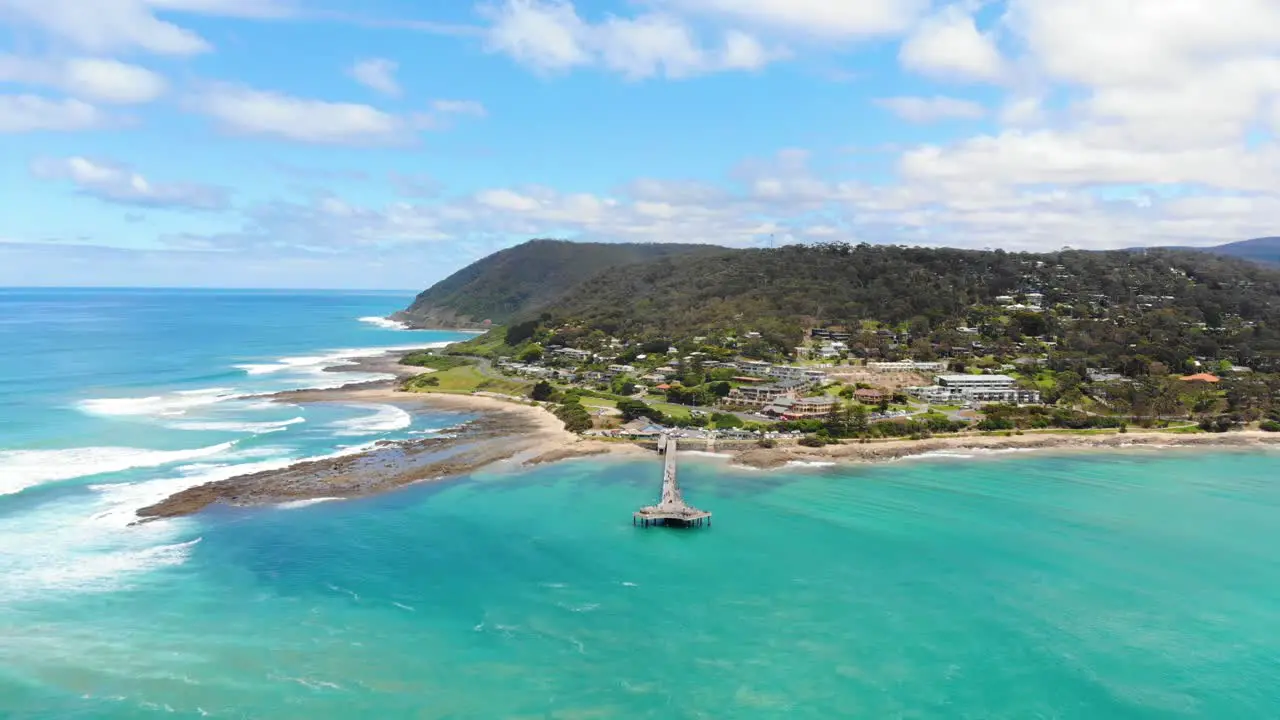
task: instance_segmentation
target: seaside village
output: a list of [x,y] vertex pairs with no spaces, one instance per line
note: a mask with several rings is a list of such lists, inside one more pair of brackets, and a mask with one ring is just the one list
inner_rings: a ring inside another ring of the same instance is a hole
[[[1031,336],[994,348],[982,328],[959,327],[953,332],[966,340],[941,348],[906,327],[888,328],[869,323],[861,327],[813,327],[787,360],[764,360],[752,349],[764,346],[760,333],[747,331],[714,338],[697,337],[682,341],[627,341],[594,331],[583,335],[572,328],[548,328],[516,357],[496,356],[494,364],[500,373],[540,384],[586,409],[592,422],[580,431],[598,436],[644,438],[672,431],[683,436],[740,439],[798,436],[904,436],[973,429],[988,431],[1028,428],[1120,428],[1141,411],[1130,397],[1125,418],[1105,404],[1114,399],[1118,408],[1136,379],[1103,366],[1057,374],[1045,367],[1055,343],[1049,336]],[[1208,371],[1168,377],[1178,392],[1195,390],[1212,401],[1196,400],[1206,408],[1225,394],[1216,386],[1222,378]],[[1026,316],[1043,312],[1041,292],[998,297],[999,311]],[[1193,420],[1189,404],[1152,411],[1152,421]],[[1214,365],[1205,368],[1240,377],[1250,368]],[[837,435],[832,426],[842,426],[846,433]]]
[[[663,358],[676,357],[672,363],[648,367],[611,362],[601,369],[585,369],[612,360],[608,356],[568,347],[551,347],[544,361],[519,362],[504,357],[497,365],[506,373],[538,380],[548,380],[601,393],[601,397],[583,397],[582,403],[595,406],[597,417],[617,417],[616,403],[603,404],[610,390],[633,391],[627,396],[665,413],[686,437],[704,435],[714,431],[698,427],[698,419],[716,417],[719,437],[738,438],[802,433],[800,429],[773,433],[745,429],[750,423],[781,424],[825,419],[845,406],[865,406],[868,421],[884,421],[928,412],[937,406],[960,417],[975,418],[982,405],[1001,403],[1017,405],[1040,404],[1040,392],[1018,388],[1016,378],[1003,374],[949,374],[946,362],[902,361],[895,362],[785,364],[754,360],[712,360],[697,352],[682,356],[671,346]],[[625,437],[651,437],[674,428],[637,417],[621,425],[592,430],[589,434]],[[711,398],[688,392],[680,379],[692,371],[712,380]],[[742,428],[724,427],[726,416],[739,418]],[[932,384],[920,383],[931,376]]]

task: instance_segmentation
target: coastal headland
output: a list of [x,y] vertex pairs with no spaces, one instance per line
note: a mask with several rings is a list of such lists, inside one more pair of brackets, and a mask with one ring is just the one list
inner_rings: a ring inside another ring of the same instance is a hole
[[[287,391],[270,396],[277,401],[296,403],[390,403],[409,410],[416,408],[455,411],[475,417],[439,436],[415,440],[381,442],[362,452],[300,462],[289,467],[240,476],[187,489],[137,512],[142,521],[195,514],[214,505],[249,507],[319,499],[347,499],[383,493],[410,485],[461,476],[485,468],[534,466],[585,457],[657,458],[641,443],[619,439],[591,439],[569,432],[547,406],[520,398],[490,394],[456,394],[401,391],[403,380],[422,374],[424,369],[399,364],[403,350],[365,357],[331,371],[390,374],[397,379],[351,384],[335,389]],[[848,442],[811,448],[785,439],[766,447],[756,441],[717,441],[714,453],[732,464],[765,470],[802,465],[818,466],[892,461],[915,456],[1021,450],[1084,451],[1148,447],[1179,448],[1211,447],[1244,449],[1280,446],[1280,434],[1245,430],[1222,434],[1185,434],[1169,432],[1074,432],[978,433],[914,440],[906,439]]]

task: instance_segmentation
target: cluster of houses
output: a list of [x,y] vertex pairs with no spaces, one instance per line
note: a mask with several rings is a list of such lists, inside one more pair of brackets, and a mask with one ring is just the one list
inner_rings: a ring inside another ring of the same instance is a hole
[[715,429],[689,428],[674,430],[642,418],[627,423],[617,428],[588,430],[585,434],[590,437],[622,438],[640,440],[655,439],[664,434],[670,434],[674,437],[707,440],[725,440],[754,441],[762,439],[795,439],[803,434],[799,431],[781,431],[734,429]]
[[1043,311],[1043,303],[1044,297],[1043,293],[1037,292],[1029,292],[1022,295],[1025,299],[1025,303],[1018,302],[1015,296],[1004,295],[995,297],[996,303],[1002,305],[1008,309],[1018,311],[1039,312]]
[[949,374],[935,376],[934,385],[908,388],[908,393],[926,403],[946,405],[978,405],[994,403],[1002,403],[1018,405],[1040,404],[1041,397],[1038,391],[1017,387],[1015,379],[1007,375],[961,375]]
[[[761,361],[744,361],[737,364],[738,368],[747,375],[738,379],[747,383],[732,389],[729,395],[721,400],[722,407],[757,411],[763,415],[790,420],[824,416],[838,406],[838,399],[828,395],[813,397],[804,396],[812,389],[826,384],[828,380],[827,372],[818,368],[772,364]],[[764,384],[763,377],[773,378],[774,382]]]

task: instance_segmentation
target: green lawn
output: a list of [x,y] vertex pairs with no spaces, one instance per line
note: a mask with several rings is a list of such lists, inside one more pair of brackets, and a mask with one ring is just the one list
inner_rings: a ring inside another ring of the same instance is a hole
[[[663,402],[647,402],[649,406],[662,412],[668,416],[675,418],[682,418],[686,419],[691,417],[690,408],[686,406],[679,405]],[[709,414],[711,410],[707,408],[703,410]]]
[[1198,427],[1198,425],[1188,425],[1190,426],[1185,426],[1162,429],[1156,431],[1159,432],[1174,434],[1199,434],[1205,432]]
[[475,360],[463,357],[439,355],[431,351],[414,352],[404,356],[401,360],[401,364],[428,368],[439,371],[443,371],[475,364]]
[[[429,373],[409,380],[404,389],[415,392],[431,392],[451,394],[469,394],[480,391],[517,395],[525,395],[529,388],[529,384],[514,380],[489,378],[480,373],[474,366],[464,366],[438,372]],[[438,385],[432,382],[432,378],[437,379]]]
[[580,401],[582,405],[587,407],[606,408],[616,409],[617,405],[616,401],[611,399],[586,396],[581,396]]

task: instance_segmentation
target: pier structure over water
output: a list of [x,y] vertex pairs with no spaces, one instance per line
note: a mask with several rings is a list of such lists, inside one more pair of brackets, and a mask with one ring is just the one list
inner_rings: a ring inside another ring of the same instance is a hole
[[642,508],[633,515],[633,524],[648,527],[657,525],[683,527],[700,527],[704,525],[710,526],[711,513],[692,507],[684,501],[677,477],[677,440],[669,434],[663,434],[658,441],[658,451],[663,457],[663,478],[661,495],[659,504]]

